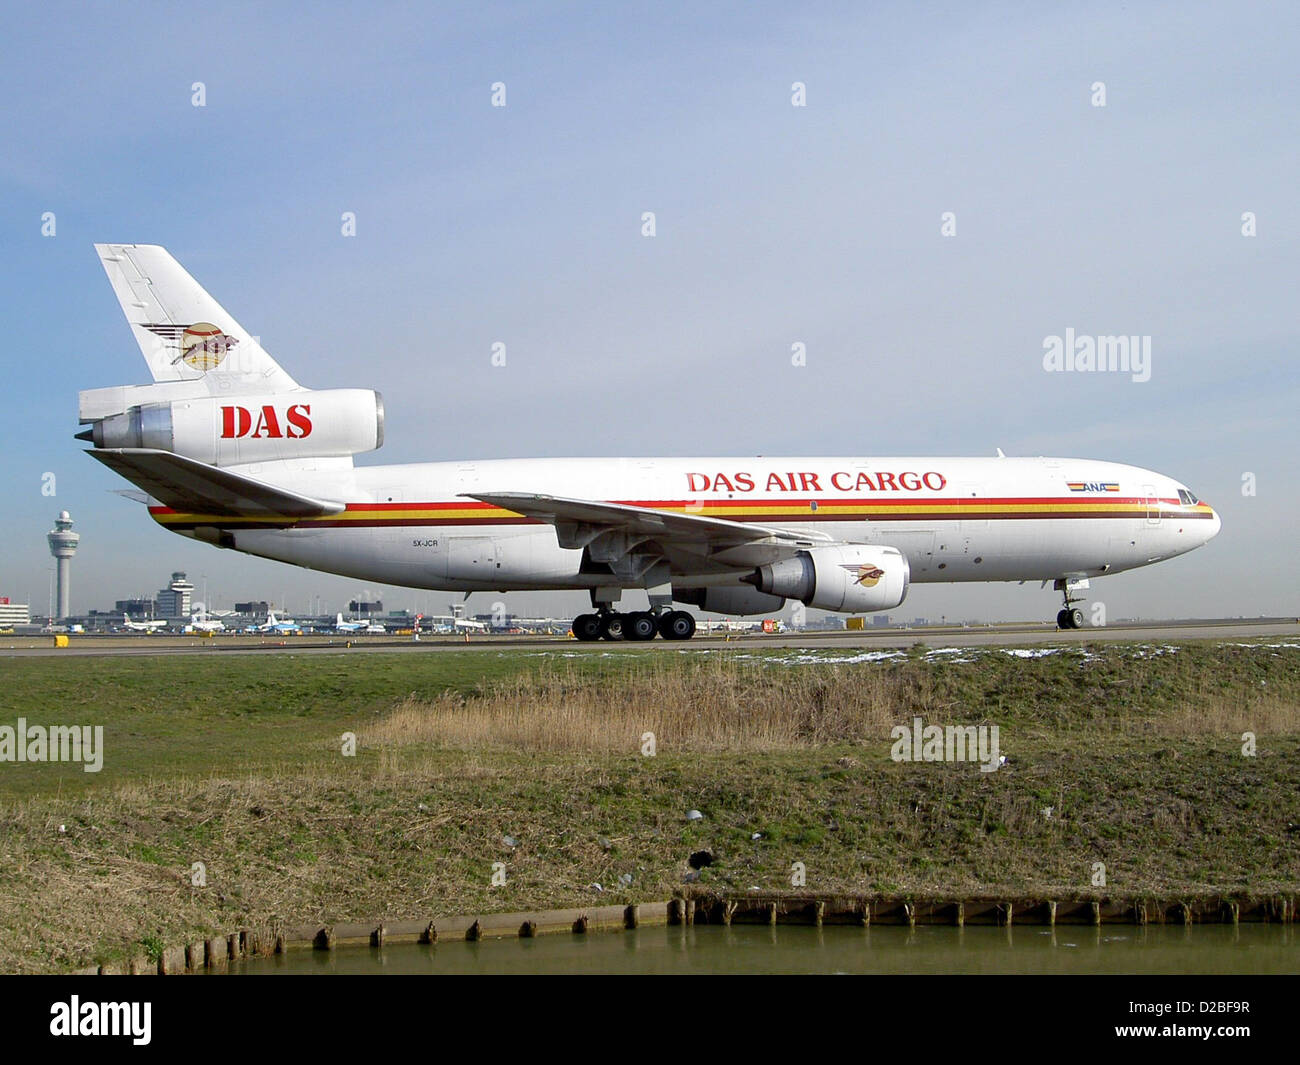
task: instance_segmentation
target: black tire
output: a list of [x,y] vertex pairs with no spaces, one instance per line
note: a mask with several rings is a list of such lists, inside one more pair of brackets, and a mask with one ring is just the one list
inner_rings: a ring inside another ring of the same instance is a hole
[[580,615],[574,619],[572,630],[576,639],[586,642],[598,640],[602,633],[601,619],[599,615],[592,613]]
[[625,639],[632,641],[644,641],[653,640],[658,632],[657,620],[651,612],[636,612],[628,615],[624,630]]
[[1070,628],[1075,629],[1081,629],[1085,627],[1085,618],[1083,612],[1076,608],[1070,611]]
[[695,618],[689,612],[681,611],[670,611],[659,618],[660,632],[665,640],[686,640],[692,638],[696,630]]
[[1057,615],[1057,623],[1058,629],[1064,630],[1072,628],[1072,619],[1071,612],[1067,609],[1061,609]]
[[603,639],[611,641],[620,641],[625,638],[626,628],[626,615],[612,612],[601,616],[601,635]]

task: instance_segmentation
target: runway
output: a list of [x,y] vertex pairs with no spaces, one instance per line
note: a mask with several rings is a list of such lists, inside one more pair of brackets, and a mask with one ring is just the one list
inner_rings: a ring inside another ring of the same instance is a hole
[[424,636],[417,642],[411,637],[317,635],[276,638],[257,636],[227,636],[208,638],[184,636],[70,636],[67,648],[55,648],[52,636],[0,637],[0,657],[143,656],[208,654],[313,654],[416,653],[456,651],[558,651],[599,654],[613,651],[643,653],[657,650],[742,649],[834,649],[839,650],[904,649],[918,645],[933,648],[1039,645],[1075,645],[1099,642],[1162,643],[1208,640],[1218,642],[1272,638],[1300,640],[1300,618],[1196,619],[1133,623],[1080,630],[1059,630],[1048,624],[1002,624],[847,631],[815,631],[766,635],[758,633],[699,635],[687,642],[580,642],[563,636]]

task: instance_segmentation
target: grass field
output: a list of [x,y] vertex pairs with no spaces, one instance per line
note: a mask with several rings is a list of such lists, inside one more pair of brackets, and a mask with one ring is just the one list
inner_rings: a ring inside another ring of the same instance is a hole
[[[997,650],[926,654],[922,649],[879,661],[821,652],[464,653],[5,660],[0,722],[104,724],[104,770],[90,775],[74,765],[0,763],[0,971],[62,970],[253,923],[369,920],[667,897],[683,880],[692,851],[713,852],[701,880],[737,890],[788,888],[792,861],[806,864],[809,890],[829,892],[1119,894],[1297,890],[1300,874],[1300,645],[1262,642],[1234,647],[1192,643],[1166,648],[1101,645],[1027,658]],[[998,724],[1006,766],[989,774],[970,764],[893,762],[890,729],[917,714],[928,724]],[[1090,885],[1095,862],[1106,863],[1107,889]],[[493,862],[504,863],[506,885],[490,886]],[[192,863],[205,864],[206,887],[191,884]],[[1243,756],[1243,732],[1256,734],[1256,756]],[[343,733],[357,735],[356,756],[342,754]],[[644,734],[654,733],[656,755],[643,755]]]

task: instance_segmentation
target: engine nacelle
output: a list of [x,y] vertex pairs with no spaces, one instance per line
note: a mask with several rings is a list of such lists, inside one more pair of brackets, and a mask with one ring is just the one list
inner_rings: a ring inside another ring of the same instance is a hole
[[860,613],[896,608],[904,601],[910,581],[910,568],[907,558],[895,548],[860,545],[841,545],[815,548],[799,552],[795,557],[760,567],[744,580],[763,593],[799,600],[808,606],[835,612]]
[[785,601],[782,597],[765,594],[753,588],[741,587],[703,587],[701,588],[675,589],[673,594],[674,600],[693,605],[710,612],[740,616],[762,614],[776,614],[784,607]]
[[93,420],[88,436],[97,448],[150,448],[168,451],[211,465],[225,466],[285,459],[339,457],[371,451],[383,445],[384,411],[381,394],[370,390],[338,389],[254,395],[208,396],[142,404]]

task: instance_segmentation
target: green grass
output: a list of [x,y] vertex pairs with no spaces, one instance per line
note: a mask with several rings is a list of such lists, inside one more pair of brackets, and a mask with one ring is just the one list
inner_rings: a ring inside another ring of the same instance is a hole
[[[3,662],[0,726],[17,722],[104,725],[105,767],[95,775],[69,764],[0,764],[0,799],[47,794],[80,794],[124,783],[189,777],[242,775],[295,766],[305,769],[333,764],[342,732],[359,732],[409,695],[425,700],[447,690],[469,694],[556,662],[591,683],[660,664],[687,670],[723,658],[741,665],[792,658],[792,652],[751,653],[655,651],[608,655],[599,650],[561,658],[480,651],[382,654],[163,655],[153,658],[10,659]],[[995,651],[968,665],[915,657],[851,667],[897,673],[921,703],[951,720],[996,720],[1003,728],[1080,726],[1164,713],[1200,699],[1252,699],[1264,693],[1300,704],[1297,651],[1190,643],[1176,653],[1137,659],[1127,648],[1099,644],[1085,663],[1076,653],[1021,660]]]
[[[1109,893],[1161,895],[1208,891],[1296,891],[1300,876],[1300,648],[1192,644],[1158,656],[1110,645],[1032,660],[989,651],[968,664],[915,656],[858,665],[791,664],[794,653],[648,652],[541,658],[479,651],[315,656],[203,655],[132,659],[23,659],[6,661],[0,725],[27,719],[106,726],[104,772],[54,765],[0,764],[0,971],[50,971],[157,950],[246,924],[363,921],[665,898],[682,884],[689,853],[708,847],[718,858],[699,879],[720,890],[789,890],[791,862],[806,863],[809,890],[830,893],[1097,895],[1088,882],[1094,861],[1106,863]],[[786,746],[670,749],[644,759],[633,746],[554,750],[523,741],[468,747],[452,742],[463,718],[447,717],[446,734],[376,730],[400,708],[419,724],[419,706],[451,691],[467,697],[461,712],[495,721],[532,690],[653,700],[657,681],[726,721],[811,713],[821,737]],[[1009,765],[989,775],[967,765],[893,763],[887,725],[915,714],[936,722],[997,722]],[[851,714],[857,695],[886,700],[886,719]],[[347,730],[363,739],[357,758],[340,758],[337,740]],[[1258,731],[1258,757],[1241,755],[1242,729]],[[507,863],[507,887],[489,887],[493,861]],[[190,884],[195,861],[206,866],[207,887]]]

